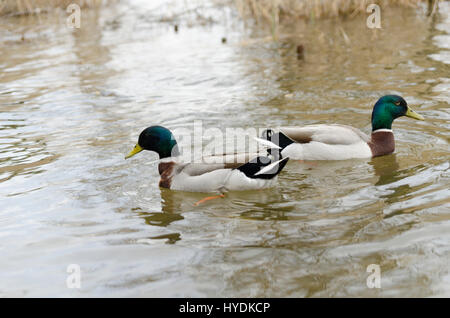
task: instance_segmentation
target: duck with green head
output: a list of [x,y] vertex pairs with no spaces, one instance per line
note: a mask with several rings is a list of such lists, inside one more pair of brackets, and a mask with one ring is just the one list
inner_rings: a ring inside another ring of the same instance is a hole
[[[127,159],[144,150],[156,152],[159,156],[159,164],[158,168],[160,176],[159,186],[170,189],[194,192],[224,192],[234,190],[249,190],[266,188],[274,185],[277,176],[289,159],[278,156],[273,156],[245,153],[216,156],[215,163],[196,162],[192,163],[183,162],[175,138],[170,130],[161,126],[152,126],[145,129],[140,133],[138,142],[131,152],[124,158]],[[209,158],[208,162],[214,161]]]
[[282,148],[281,155],[296,160],[342,160],[356,158],[367,158],[380,156],[392,153],[395,149],[394,136],[392,130],[392,123],[397,117],[405,116],[419,120],[424,120],[424,118],[410,108],[402,97],[397,95],[387,95],[380,98],[374,105],[371,119],[372,123],[372,132],[370,137],[358,129],[351,126],[335,124],[326,124],[310,125],[302,127],[282,127],[277,131],[269,129],[264,132],[262,138],[266,139],[276,144]]

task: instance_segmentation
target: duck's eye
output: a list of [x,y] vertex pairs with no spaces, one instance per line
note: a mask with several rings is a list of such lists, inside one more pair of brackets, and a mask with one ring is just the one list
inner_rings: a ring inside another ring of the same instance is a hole
[[399,100],[398,102],[393,103],[398,106],[401,104]]

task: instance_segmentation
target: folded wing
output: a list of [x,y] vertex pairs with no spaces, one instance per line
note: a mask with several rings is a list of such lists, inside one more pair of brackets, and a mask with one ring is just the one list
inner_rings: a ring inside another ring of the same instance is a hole
[[281,127],[280,131],[297,143],[308,143],[312,141],[320,142],[325,144],[334,145],[349,145],[369,141],[369,137],[359,130],[353,127],[344,125],[333,124],[331,125],[310,125],[302,127]]

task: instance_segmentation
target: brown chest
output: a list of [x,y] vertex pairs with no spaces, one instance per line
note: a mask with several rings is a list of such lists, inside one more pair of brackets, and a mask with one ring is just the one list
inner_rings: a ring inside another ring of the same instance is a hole
[[159,164],[158,168],[160,176],[159,186],[161,187],[170,189],[175,163],[173,162],[163,162]]
[[368,144],[372,152],[372,156],[375,157],[384,155],[392,153],[395,149],[395,145],[394,136],[391,131],[376,131],[371,134],[371,139]]

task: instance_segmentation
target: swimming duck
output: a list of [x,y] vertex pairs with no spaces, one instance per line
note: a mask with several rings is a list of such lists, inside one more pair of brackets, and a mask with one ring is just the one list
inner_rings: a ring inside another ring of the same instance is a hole
[[280,128],[278,132],[270,129],[263,132],[262,138],[271,141],[282,148],[281,155],[294,160],[342,160],[356,158],[367,158],[380,156],[392,153],[395,149],[394,136],[392,130],[392,124],[395,119],[402,116],[406,116],[419,120],[425,120],[422,116],[411,109],[403,98],[397,95],[387,95],[380,98],[374,106],[371,119],[372,123],[372,132],[370,137],[365,134],[360,130],[350,126],[335,124],[326,124],[310,125],[302,127],[288,127]]
[[124,159],[127,159],[144,150],[154,151],[158,154],[160,159],[158,168],[160,176],[159,187],[192,192],[224,192],[233,190],[245,190],[260,189],[270,187],[274,185],[276,181],[276,177],[287,163],[288,158],[281,158],[278,153],[274,151],[274,155],[243,154],[234,154],[234,160],[221,156],[222,160],[217,163],[186,163],[182,161],[176,140],[171,131],[165,127],[159,126],[152,126],[143,130],[139,136],[138,142],[134,148]]

